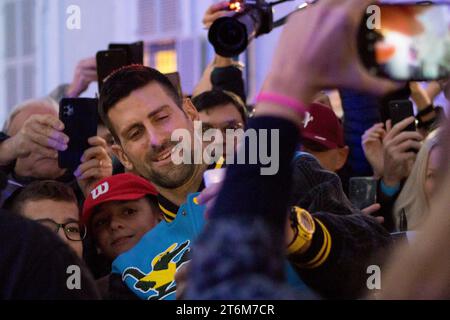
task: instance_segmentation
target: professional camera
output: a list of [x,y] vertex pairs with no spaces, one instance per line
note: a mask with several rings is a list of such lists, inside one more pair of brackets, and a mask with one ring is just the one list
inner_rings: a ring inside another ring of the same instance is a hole
[[218,18],[212,25],[209,31],[208,37],[215,50],[218,55],[226,57],[232,57],[241,54],[247,47],[251,40],[261,35],[271,32],[273,29],[283,25],[287,20],[290,14],[302,10],[308,6],[319,0],[306,0],[286,16],[274,22],[273,7],[280,4],[294,0],[277,0],[270,2],[263,0],[231,0],[228,7],[230,11],[234,11],[233,16]]
[[209,31],[208,37],[216,52],[219,56],[230,57],[237,56],[245,50],[252,39],[264,34],[269,33],[273,28],[273,14],[272,5],[263,0],[247,1],[243,0],[239,1],[230,1],[229,8],[230,11],[235,11],[235,14],[230,17],[223,17],[216,20],[212,25]]

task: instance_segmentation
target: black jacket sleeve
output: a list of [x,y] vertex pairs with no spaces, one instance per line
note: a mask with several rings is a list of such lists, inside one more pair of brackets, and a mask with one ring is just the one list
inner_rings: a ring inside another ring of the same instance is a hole
[[328,298],[357,298],[365,287],[367,275],[366,271],[372,260],[390,244],[390,236],[386,231],[374,218],[364,215],[356,208],[350,202],[343,191],[339,177],[335,174],[323,169],[315,158],[311,155],[302,153],[295,157],[293,163],[293,186],[290,204],[299,206],[311,212],[316,221],[316,231],[314,235],[312,245],[306,253],[300,257],[290,257],[291,262],[307,284],[322,295]]
[[213,89],[217,89],[229,91],[234,93],[238,95],[245,103],[246,99],[245,89],[242,70],[235,66],[229,66],[227,67],[221,67],[215,68],[211,74],[211,81]]
[[[323,264],[316,268],[296,267],[297,271],[308,285],[324,297],[334,299],[356,299],[365,291],[368,276],[367,269],[370,265],[381,265],[384,257],[391,243],[390,235],[374,218],[360,214],[346,215],[337,215],[326,212],[317,212],[312,215],[316,221],[316,232],[311,246],[305,255],[299,258],[289,257],[294,266],[303,265],[315,259],[324,259]],[[321,250],[329,250],[328,257],[320,253]],[[324,233],[328,232],[328,240]]]

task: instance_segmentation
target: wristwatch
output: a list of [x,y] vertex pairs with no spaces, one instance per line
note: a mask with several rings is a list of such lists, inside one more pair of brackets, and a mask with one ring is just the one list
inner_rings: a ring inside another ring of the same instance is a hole
[[291,208],[290,215],[291,226],[295,233],[294,239],[288,246],[288,254],[294,253],[298,251],[308,242],[312,240],[315,229],[315,224],[314,220],[309,212],[299,207],[295,206]]

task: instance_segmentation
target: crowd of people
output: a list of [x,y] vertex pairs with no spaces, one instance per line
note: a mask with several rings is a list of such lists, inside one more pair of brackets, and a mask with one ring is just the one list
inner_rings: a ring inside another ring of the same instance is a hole
[[[30,100],[12,108],[0,134],[0,299],[279,299],[450,298],[449,215],[448,194],[450,187],[450,122],[444,108],[433,104],[438,94],[450,95],[446,81],[402,84],[371,76],[360,63],[353,43],[362,13],[371,0],[321,1],[306,10],[293,14],[285,25],[268,74],[255,105],[248,106],[242,65],[228,58],[217,56],[205,71],[192,96],[183,96],[167,77],[155,69],[141,65],[128,65],[114,71],[104,81],[99,95],[97,136],[91,137],[76,170],[72,172],[58,166],[58,154],[67,149],[71,138],[64,133],[64,124],[58,117],[59,102],[63,97],[79,97],[97,77],[95,58],[81,60],[76,67],[72,83],[58,87],[46,97]],[[242,139],[221,140],[223,154],[212,153],[213,163],[193,162],[174,163],[172,156],[178,149],[178,142],[171,139],[175,130],[184,129],[195,140],[199,138],[195,130],[199,121],[205,133],[212,129],[226,136],[232,132],[255,130],[258,148],[278,155],[278,171],[272,175],[262,175],[263,161],[251,161],[254,141],[244,134]],[[349,200],[351,177],[371,176],[376,182],[376,199],[367,208],[359,208]],[[416,116],[393,124],[387,111],[390,100],[412,100],[417,108]],[[228,1],[210,6],[203,20],[206,28],[218,17],[226,16]],[[368,285],[368,267],[380,266],[383,282],[374,292]],[[76,290],[67,285],[71,265],[80,269],[80,288]],[[225,177],[213,185],[205,181],[205,172],[225,170]],[[343,116],[338,116],[336,102],[325,94],[331,89],[339,91]],[[278,132],[275,146],[263,135],[266,130]],[[228,152],[249,161],[227,163]],[[418,123],[416,132],[404,130],[410,125]]]

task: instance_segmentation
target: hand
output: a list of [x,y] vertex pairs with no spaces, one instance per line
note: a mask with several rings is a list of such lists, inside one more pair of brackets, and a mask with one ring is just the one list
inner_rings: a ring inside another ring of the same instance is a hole
[[15,159],[29,156],[32,153],[36,153],[46,157],[54,158],[58,158],[58,151],[62,151],[66,150],[69,139],[62,131],[64,129],[64,125],[57,117],[50,115],[44,115],[36,114],[29,117],[24,123],[20,131],[9,139],[11,144],[11,151],[14,155]]
[[410,161],[414,161],[416,157],[416,153],[409,151],[412,149],[419,150],[421,146],[420,141],[423,139],[420,133],[403,131],[407,126],[415,121],[415,117],[410,117],[398,123],[393,128],[389,119],[386,124],[387,133],[383,141],[384,163],[384,171],[383,180],[386,185],[390,187],[396,187],[401,181],[401,180],[409,175]]
[[[361,210],[362,213],[366,215],[372,215],[381,209],[381,205],[378,203],[376,203],[368,207]],[[378,217],[375,217],[375,218],[380,224],[384,223],[384,217],[380,217],[382,216]]]
[[198,203],[205,206],[205,216],[206,220],[209,217],[218,195],[222,187],[222,182],[218,183],[216,183],[211,185],[203,190],[197,198]]
[[228,10],[229,2],[230,1],[221,1],[221,2],[211,5],[207,10],[204,15],[202,22],[205,28],[205,29],[209,29],[215,20],[219,19],[219,18],[233,15],[236,12],[230,11]]
[[383,123],[378,123],[366,130],[362,138],[362,147],[364,151],[366,158],[372,167],[374,172],[374,176],[379,178],[383,176],[384,167],[383,148],[383,139],[386,134]]
[[98,80],[97,74],[97,70],[96,61],[95,57],[91,57],[80,61],[77,65],[75,69],[74,76],[72,82],[66,92],[66,96],[70,98],[77,97],[82,93],[88,88],[90,83]]
[[290,216],[288,214],[285,226],[285,246],[287,247],[294,241],[295,237],[295,230],[292,228]]
[[85,150],[81,159],[81,164],[74,173],[78,183],[85,196],[89,196],[88,195],[94,185],[104,178],[111,176],[113,170],[112,161],[107,152],[107,145],[105,140],[100,137],[96,136],[89,138],[88,142],[91,146],[89,149]]
[[400,87],[393,82],[371,76],[360,61],[356,41],[361,19],[366,9],[374,0],[350,0],[346,1],[326,0],[321,0],[307,9],[291,15],[281,36],[263,91],[275,92],[309,103],[313,97],[319,90],[331,88],[348,88],[379,95]]

